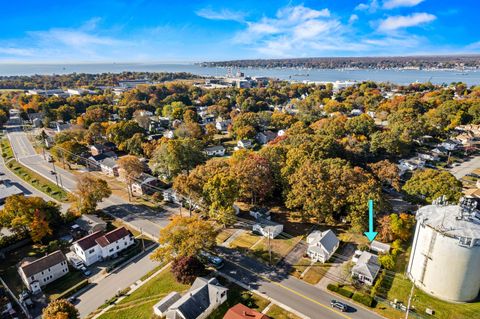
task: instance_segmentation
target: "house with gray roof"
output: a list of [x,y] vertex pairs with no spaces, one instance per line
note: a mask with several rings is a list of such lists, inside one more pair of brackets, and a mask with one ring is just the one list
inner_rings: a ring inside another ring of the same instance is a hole
[[323,232],[318,230],[316,230],[309,234],[307,238],[307,244],[309,245],[307,251],[307,255],[315,262],[319,262],[324,263],[328,261],[332,256],[338,248],[340,242],[332,230],[327,230]]
[[118,157],[115,152],[109,152],[100,154],[96,156],[91,156],[88,161],[89,169],[94,170],[100,170],[106,175],[115,177],[119,176],[119,168],[116,162]]
[[377,256],[369,252],[365,251],[357,251],[352,262],[356,262],[351,271],[352,277],[360,282],[372,286],[379,272],[381,267]]
[[75,222],[75,224],[79,226],[82,230],[89,234],[91,234],[98,231],[105,231],[107,227],[107,223],[103,220],[95,215],[89,214],[82,214]]
[[205,148],[204,151],[207,156],[224,156],[225,154],[226,149],[224,146],[220,145],[215,145],[217,146],[213,146]]
[[35,293],[41,292],[41,287],[46,285],[54,281],[67,274],[69,270],[66,257],[60,250],[56,251],[38,259],[27,258],[22,261],[18,269],[18,273],[29,290]]
[[159,316],[163,316],[168,319],[200,319],[207,318],[211,313],[215,309],[227,300],[227,293],[228,289],[220,285],[216,278],[207,279],[209,278],[197,277],[192,286],[186,294],[181,297],[175,292],[168,295],[159,302],[153,306],[154,313]]
[[283,232],[283,224],[277,223],[267,219],[261,218],[257,218],[255,223],[252,227],[252,231],[261,235],[268,238],[268,237],[272,239],[276,237]]

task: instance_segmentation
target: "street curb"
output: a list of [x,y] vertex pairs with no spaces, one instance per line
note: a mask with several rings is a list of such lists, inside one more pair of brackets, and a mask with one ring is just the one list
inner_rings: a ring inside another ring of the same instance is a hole
[[128,291],[128,293],[123,296],[119,297],[114,303],[110,305],[105,308],[100,312],[91,318],[91,319],[95,319],[100,317],[103,314],[112,308],[117,305],[118,301],[119,302],[130,295],[149,281],[159,274],[164,271],[170,266],[171,262],[170,262],[157,271],[149,277],[144,280],[133,288]]
[[259,291],[255,289],[253,289],[245,284],[224,273],[217,270],[215,273],[221,276],[247,290],[251,291],[265,299],[266,299],[273,303],[290,312],[303,319],[311,319],[311,318],[286,305],[274,299]]

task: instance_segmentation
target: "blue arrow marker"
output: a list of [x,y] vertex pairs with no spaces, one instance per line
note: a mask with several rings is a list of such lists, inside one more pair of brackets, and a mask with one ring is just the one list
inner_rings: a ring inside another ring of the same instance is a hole
[[371,200],[368,200],[369,214],[369,230],[368,232],[364,232],[365,236],[369,239],[370,242],[374,240],[378,233],[378,232],[373,231],[374,226],[373,225],[373,200],[369,199]]

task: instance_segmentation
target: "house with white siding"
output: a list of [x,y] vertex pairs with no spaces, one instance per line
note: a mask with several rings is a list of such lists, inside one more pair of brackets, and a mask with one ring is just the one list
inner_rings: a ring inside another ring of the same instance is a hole
[[134,238],[130,232],[123,226],[105,234],[101,231],[96,232],[80,239],[73,243],[71,250],[88,266],[93,264],[96,262],[116,257],[118,253],[134,244]]
[[36,293],[40,292],[42,287],[66,275],[69,271],[66,258],[62,251],[59,250],[40,258],[32,260],[26,259],[21,263],[18,269],[18,272],[23,282],[32,293]]

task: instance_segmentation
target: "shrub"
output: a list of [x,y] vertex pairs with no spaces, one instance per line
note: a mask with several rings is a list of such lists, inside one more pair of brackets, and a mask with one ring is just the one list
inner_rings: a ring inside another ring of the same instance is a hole
[[338,292],[339,287],[337,286],[339,285],[333,284],[328,284],[327,287],[327,289],[334,292]]
[[354,294],[352,299],[357,302],[369,307],[372,307],[374,299],[371,296],[362,294],[357,292],[357,293]]
[[340,287],[337,292],[341,295],[347,298],[351,298],[353,294],[353,292],[347,289]]

